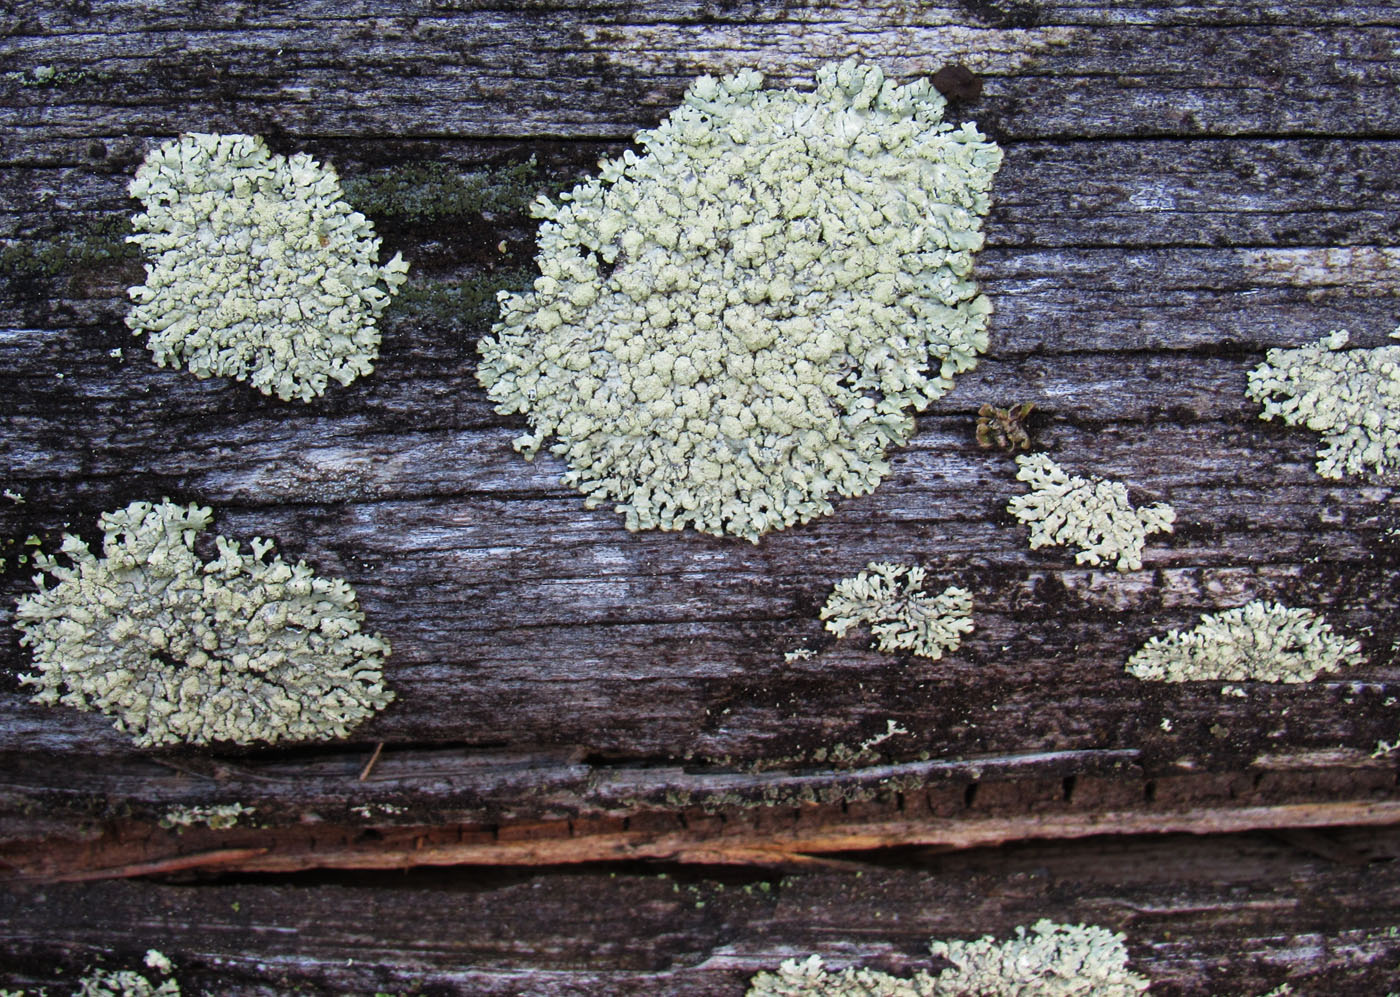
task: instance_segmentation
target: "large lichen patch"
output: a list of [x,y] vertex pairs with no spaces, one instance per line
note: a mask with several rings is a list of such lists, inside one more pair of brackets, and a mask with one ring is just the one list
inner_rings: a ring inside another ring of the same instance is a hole
[[930,945],[930,953],[947,960],[952,966],[936,973],[921,971],[906,979],[860,967],[829,972],[818,956],[784,962],[777,973],[759,973],[752,981],[746,997],[1012,997],[1135,997],[1148,989],[1151,981],[1127,968],[1128,956],[1121,936],[1095,926],[1058,924],[1042,918],[1028,932],[1019,926],[1012,938],[999,942],[990,935],[971,942],[934,940]]
[[831,496],[868,493],[888,472],[887,449],[908,442],[915,428],[912,412],[945,393],[985,348],[989,305],[969,276],[1001,151],[970,124],[957,128],[941,121],[945,100],[923,79],[898,87],[876,68],[850,62],[822,69],[814,92],[762,91],[758,72],[697,80],[665,123],[636,137],[644,151],[602,163],[600,176],[553,200],[538,200],[540,275],[529,293],[503,295],[499,322],[481,344],[480,378],[501,413],[525,412],[533,430],[514,442],[529,457],[554,436],[553,450],[571,465],[565,480],[585,493],[590,507],[613,501],[629,528],[695,529],[750,538],[832,512]]
[[1143,680],[1178,682],[1212,680],[1298,683],[1310,681],[1320,674],[1363,663],[1359,643],[1340,637],[1324,619],[1313,610],[1255,600],[1241,607],[1202,616],[1199,625],[1188,631],[1174,631],[1153,638],[1129,659],[1125,670]]
[[39,591],[19,600],[16,613],[22,643],[32,647],[37,673],[21,675],[21,683],[38,688],[34,701],[108,713],[141,746],[219,741],[244,743],[343,736],[394,697],[382,684],[382,665],[390,646],[380,636],[361,633],[363,617],[348,583],[318,576],[303,562],[289,564],[271,553],[272,543],[255,537],[247,554],[236,541],[214,537],[215,557],[207,563],[195,553],[195,539],[212,522],[209,508],[138,502],[100,517],[104,543],[100,558],[78,537],[65,534],[62,549],[71,567],[43,554],[36,561],[57,584],[36,575]]
[[[1280,418],[1286,425],[1303,426],[1323,434],[1316,467],[1321,476],[1334,479],[1368,470],[1393,471],[1400,467],[1400,346],[1345,350],[1349,337],[1345,330],[1337,330],[1314,343],[1295,349],[1269,349],[1265,362],[1249,373],[1247,396],[1263,405],[1260,419]],[[1390,336],[1400,338],[1399,329]]]
[[248,381],[262,393],[307,401],[323,393],[331,379],[344,385],[372,370],[381,340],[375,321],[403,280],[408,266],[399,254],[382,267],[376,264],[380,243],[370,222],[344,200],[336,173],[304,153],[288,157],[272,154],[260,138],[244,135],[186,134],[151,151],[128,189],[147,209],[133,218],[136,234],[130,237],[148,256],[146,284],[129,289],[134,304],[126,323],[137,334],[146,333],[148,346],[161,366],[182,364],[199,377],[219,375]]

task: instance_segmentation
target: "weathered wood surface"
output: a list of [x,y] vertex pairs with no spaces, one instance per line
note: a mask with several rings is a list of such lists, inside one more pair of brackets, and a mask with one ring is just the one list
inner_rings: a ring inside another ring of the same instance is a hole
[[[4,641],[0,713],[0,858],[18,878],[78,878],[207,865],[225,870],[397,867],[424,861],[511,864],[641,857],[794,866],[811,854],[904,843],[958,846],[1083,834],[1394,822],[1395,761],[1370,754],[1400,734],[1394,482],[1321,480],[1312,470],[1316,434],[1260,422],[1242,387],[1263,352],[1345,326],[1362,345],[1380,345],[1397,320],[1400,207],[1399,11],[1383,4],[1163,4],[656,3],[152,5],[116,3],[12,5],[0,14],[0,73],[55,67],[59,83],[0,77],[0,451],[22,506],[0,500],[3,536],[91,534],[99,511],[161,494],[214,505],[221,533],[276,537],[283,552],[353,582],[371,623],[394,643],[388,675],[399,699],[346,743],[261,750],[136,752],[102,717],[29,705],[14,678],[27,664],[15,636]],[[473,375],[484,311],[443,309],[444,297],[518,280],[532,253],[530,221],[516,210],[377,218],[388,249],[406,253],[418,298],[391,308],[375,375],[308,405],[270,401],[244,386],[157,368],[123,327],[124,289],[142,270],[113,237],[131,209],[124,187],[147,148],[182,130],[249,130],[329,159],[349,184],[421,160],[467,171],[538,157],[541,188],[566,184],[667,112],[694,74],[758,65],[777,84],[804,84],[821,63],[855,53],[905,78],[961,61],[984,76],[982,99],[954,107],[1007,149],[976,274],[996,306],[990,355],[929,411],[886,484],[826,519],[749,544],[688,534],[634,533],[559,485],[557,460],[522,461],[509,446],[521,423],[494,415]],[[1071,470],[1124,479],[1138,497],[1176,506],[1178,531],[1150,544],[1140,573],[1083,569],[1062,549],[1032,552],[1004,505],[1019,487],[1011,459],[974,443],[978,405],[1033,401],[1035,442]],[[1155,688],[1124,675],[1122,662],[1148,637],[1257,596],[1316,607],[1364,645],[1370,664],[1303,688]],[[938,663],[888,657],[823,633],[815,615],[833,583],[873,559],[915,560],[975,593],[977,632]],[[172,806],[235,801],[257,808],[256,827],[175,835],[153,825]],[[1196,926],[1215,940],[1216,974],[1238,940],[1219,909],[1203,907]],[[13,545],[0,584],[0,626],[30,584]],[[443,986],[509,993],[509,981],[444,977]],[[605,974],[576,992],[645,992]],[[721,972],[683,992],[738,992]],[[1208,993],[1201,974],[1180,976],[1180,993]],[[386,745],[368,780],[357,778],[377,743]],[[784,662],[784,650],[818,648],[811,661]]]
[[1394,830],[1159,838],[1042,844],[947,854],[908,850],[891,863],[858,861],[782,875],[672,867],[649,871],[607,865],[578,871],[454,870],[152,884],[127,881],[43,886],[0,895],[0,965],[16,985],[61,987],[94,962],[133,967],[151,945],[174,957],[185,992],[278,997],[287,994],[656,995],[741,995],[753,973],[816,952],[832,966],[864,965],[899,974],[939,967],[926,951],[929,938],[1005,936],[1051,912],[1063,921],[1096,923],[1124,932],[1132,967],[1153,979],[1152,995],[1260,995],[1287,981],[1295,994],[1382,997],[1400,977],[1400,839]]

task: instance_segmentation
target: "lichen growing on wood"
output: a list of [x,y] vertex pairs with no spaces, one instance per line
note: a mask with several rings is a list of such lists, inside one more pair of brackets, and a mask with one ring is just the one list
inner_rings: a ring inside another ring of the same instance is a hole
[[144,975],[130,970],[111,971],[98,969],[89,973],[78,981],[78,988],[74,993],[74,997],[180,997],[182,992],[177,981],[171,979],[155,984]]
[[130,237],[148,256],[146,283],[129,290],[134,303],[126,322],[136,334],[147,333],[147,344],[160,365],[182,364],[199,377],[220,375],[248,381],[264,394],[307,401],[323,393],[331,379],[343,384],[372,371],[381,339],[375,321],[405,278],[407,265],[399,254],[382,267],[376,263],[380,245],[371,223],[344,200],[336,173],[302,152],[289,158],[271,153],[260,138],[244,135],[187,134],[150,152],[128,189],[147,209],[132,218],[136,234]]
[[[72,992],[72,997],[181,997],[181,988],[176,980],[168,979],[157,984],[141,973],[131,970],[112,970],[101,968],[89,968],[77,982],[77,989]],[[147,950],[144,961],[147,968],[168,976],[175,970],[171,960],[158,950]],[[0,997],[28,997],[29,991],[0,989]],[[49,991],[42,987],[33,997],[48,997]]]
[[215,536],[215,559],[205,562],[195,552],[196,537],[212,522],[210,509],[167,502],[138,502],[101,516],[102,556],[95,556],[80,537],[64,534],[62,549],[71,567],[41,553],[35,560],[57,583],[49,586],[37,575],[38,592],[20,599],[15,613],[22,644],[32,647],[37,673],[21,675],[21,683],[37,688],[36,702],[105,712],[141,746],[219,741],[238,743],[340,737],[394,698],[382,683],[382,666],[390,647],[380,636],[361,633],[362,614],[348,582],[317,576],[305,562],[289,564],[271,553],[272,542],[254,537],[249,554],[235,541]]
[[[1315,469],[1324,477],[1334,479],[1368,470],[1391,471],[1400,466],[1400,346],[1347,350],[1348,332],[1337,329],[1316,342],[1294,349],[1270,349],[1265,362],[1249,373],[1247,396],[1264,406],[1259,418],[1269,421],[1276,416],[1290,426],[1301,425],[1323,434]],[[1390,337],[1400,338],[1399,328]]]
[[257,808],[245,806],[240,802],[229,804],[216,804],[200,806],[187,806],[183,805],[170,808],[158,822],[159,826],[168,829],[181,829],[201,824],[213,829],[227,829],[236,826],[242,816],[255,813]]
[[1139,679],[1178,682],[1211,680],[1298,683],[1310,681],[1317,675],[1364,663],[1358,642],[1342,639],[1322,617],[1312,610],[1255,600],[1241,607],[1202,616],[1199,624],[1190,631],[1174,631],[1153,638],[1129,659],[1125,670]]
[[1116,562],[1117,571],[1139,570],[1146,536],[1156,532],[1172,532],[1175,512],[1166,502],[1136,508],[1130,503],[1126,485],[1097,477],[1087,478],[1068,474],[1045,453],[1017,457],[1018,479],[1030,483],[1031,493],[1013,497],[1006,509],[1030,528],[1030,545],[1033,550],[1050,544],[1080,547],[1075,563],[1094,565]]
[[762,972],[753,978],[746,997],[1013,997],[1135,997],[1148,989],[1150,980],[1128,969],[1128,957],[1122,936],[1096,926],[1057,924],[1044,918],[1030,928],[1018,927],[1011,939],[999,942],[989,935],[971,942],[934,940],[929,951],[953,964],[938,973],[920,971],[905,979],[879,971],[855,967],[840,971],[828,971],[818,956],[784,962],[777,973]]
[[876,68],[851,62],[820,69],[815,91],[763,90],[756,71],[695,81],[670,119],[636,137],[644,151],[601,163],[601,175],[554,200],[538,200],[540,276],[529,293],[504,295],[494,333],[481,341],[480,379],[501,413],[524,412],[533,429],[514,443],[528,458],[550,437],[590,507],[614,502],[629,528],[694,529],[749,538],[831,512],[831,496],[866,494],[888,474],[887,449],[907,443],[915,429],[912,412],[945,393],[985,348],[989,304],[969,276],[1001,151],[969,124],[956,128],[941,121],[945,100],[922,79],[899,87]]
[[828,630],[841,637],[857,625],[868,624],[879,649],[891,653],[905,651],[934,660],[959,647],[963,636],[973,630],[971,592],[952,585],[935,596],[923,590],[925,568],[885,562],[872,562],[856,576],[839,581],[820,612]]

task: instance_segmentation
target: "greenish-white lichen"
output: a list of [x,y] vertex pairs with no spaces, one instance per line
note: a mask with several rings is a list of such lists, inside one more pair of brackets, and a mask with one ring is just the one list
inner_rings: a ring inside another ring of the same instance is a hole
[[[1259,418],[1269,421],[1276,416],[1289,425],[1301,425],[1323,434],[1315,468],[1321,476],[1334,479],[1367,470],[1391,471],[1400,466],[1400,346],[1347,350],[1348,332],[1337,329],[1316,342],[1294,349],[1270,349],[1265,362],[1250,372],[1247,395],[1264,406]],[[1390,335],[1400,339],[1400,328]]]
[[[77,983],[71,997],[180,997],[182,991],[176,979],[167,979],[157,984],[141,973],[130,970],[112,970],[101,968],[87,969]],[[168,977],[175,970],[172,961],[158,950],[147,950],[144,960],[146,967]],[[0,997],[26,997],[28,991],[0,989]],[[46,997],[49,991],[45,988],[37,991],[37,997]]]
[[115,971],[97,970],[79,980],[79,986],[73,997],[180,997],[181,990],[176,980],[167,980],[157,984],[151,982],[146,976],[131,970]]
[[186,134],[151,151],[128,189],[147,209],[132,218],[137,233],[129,237],[148,256],[146,284],[129,289],[134,303],[126,322],[137,334],[148,333],[147,344],[161,366],[182,364],[199,377],[221,375],[247,381],[265,394],[307,401],[323,393],[330,379],[345,384],[371,370],[381,340],[375,321],[405,278],[407,265],[399,254],[382,267],[377,264],[380,243],[370,222],[344,200],[336,173],[302,152],[289,158],[271,153],[260,138],[244,135]]
[[1310,681],[1319,674],[1364,663],[1358,643],[1341,638],[1321,616],[1312,610],[1255,600],[1241,607],[1202,616],[1200,624],[1189,631],[1175,631],[1153,638],[1128,660],[1126,670],[1141,680],[1178,682],[1211,680],[1298,683]]
[[530,457],[553,435],[553,450],[570,464],[565,480],[585,493],[590,507],[613,501],[629,528],[694,529],[751,538],[831,512],[831,496],[866,494],[889,472],[886,449],[907,443],[915,429],[912,412],[945,393],[986,347],[989,304],[969,277],[1001,152],[970,124],[955,128],[941,120],[946,101],[923,79],[899,87],[876,68],[849,62],[820,69],[815,91],[763,90],[757,71],[695,81],[667,122],[636,137],[644,151],[602,163],[600,176],[553,200],[538,200],[540,275],[529,293],[502,295],[500,320],[481,344],[480,379],[501,413],[525,412],[533,429],[514,443]]
[[905,651],[935,660],[960,646],[962,637],[973,630],[971,592],[952,585],[935,596],[924,591],[925,568],[885,562],[872,562],[856,576],[839,581],[820,612],[828,630],[841,637],[858,624],[868,624],[880,650],[893,653]]
[[751,982],[747,997],[1135,997],[1148,989],[1151,981],[1127,968],[1128,957],[1122,936],[1096,926],[1060,925],[1043,918],[1029,929],[1018,927],[1013,938],[999,942],[989,935],[972,942],[934,940],[929,951],[953,964],[939,973],[921,971],[906,979],[879,971],[855,967],[840,971],[827,971],[818,956],[784,962],[777,973],[759,973]]
[[1117,571],[1139,570],[1146,536],[1158,532],[1172,532],[1175,512],[1166,502],[1134,508],[1124,484],[1096,477],[1088,478],[1068,474],[1044,452],[1018,457],[1018,479],[1032,485],[1030,493],[1013,497],[1006,509],[1029,527],[1031,549],[1052,545],[1077,546],[1076,563],[1094,565],[1116,562]]
[[161,827],[169,829],[191,827],[197,824],[203,824],[212,829],[226,829],[236,826],[242,816],[256,812],[256,808],[236,802],[231,804],[196,806],[179,806],[171,808],[158,822]]
[[38,672],[21,676],[21,682],[39,689],[34,701],[105,712],[141,746],[219,741],[244,743],[343,736],[394,697],[382,684],[382,666],[390,646],[379,635],[360,632],[363,616],[348,582],[317,576],[305,562],[289,564],[271,553],[273,542],[254,537],[247,554],[235,540],[214,536],[215,558],[206,562],[195,553],[195,538],[212,522],[210,509],[140,501],[101,516],[102,554],[96,557],[81,538],[65,534],[61,548],[71,567],[41,553],[35,559],[57,584],[36,575],[39,591],[20,600],[15,615],[22,643],[31,647]]

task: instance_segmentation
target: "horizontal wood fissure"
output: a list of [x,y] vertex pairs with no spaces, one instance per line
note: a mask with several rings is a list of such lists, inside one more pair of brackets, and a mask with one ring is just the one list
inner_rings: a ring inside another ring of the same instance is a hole
[[[366,755],[214,761],[168,754],[139,764],[95,761],[62,792],[49,783],[46,762],[11,754],[0,790],[12,815],[0,840],[0,864],[21,879],[137,875],[164,863],[191,868],[205,862],[268,871],[329,866],[568,863],[627,857],[705,862],[722,861],[798,861],[810,853],[922,844],[956,847],[1022,838],[1396,822],[1396,769],[1357,750],[1260,756],[1245,771],[1208,771],[1185,757],[1172,763],[1133,751],[1054,751],[1025,755],[871,765],[872,752],[855,745],[849,758],[863,767],[836,769],[794,758],[785,770],[744,772],[661,765],[642,768],[543,754],[389,748],[362,780]],[[156,829],[169,811],[236,802],[249,809],[233,830]],[[230,850],[271,849],[233,857]],[[546,841],[535,851],[520,843]]]
[[[1392,798],[1394,772],[1377,769],[1336,769],[1327,790],[1346,799],[1271,804],[1256,802],[1297,789],[1286,779],[1260,772],[1251,779],[1188,773],[1142,783],[1115,773],[1027,782],[1028,772],[1054,768],[1043,764],[997,772],[994,764],[982,773],[992,781],[954,782],[950,771],[930,786],[917,766],[896,767],[897,774],[790,777],[762,778],[693,780],[707,790],[692,793],[681,779],[665,783],[667,801],[712,799],[668,810],[648,810],[645,791],[593,810],[596,816],[456,825],[446,819],[418,827],[370,803],[359,808],[380,816],[356,827],[323,822],[315,815],[302,814],[300,826],[224,831],[159,832],[146,823],[117,822],[92,840],[15,840],[0,847],[4,878],[17,882],[55,882],[143,876],[214,867],[221,873],[284,873],[322,868],[379,869],[464,865],[539,866],[640,859],[706,865],[799,866],[821,861],[823,855],[915,846],[966,849],[1026,840],[1171,833],[1213,834],[1247,830],[1400,824],[1400,802]],[[752,801],[743,809],[728,801],[748,794]],[[1077,806],[1070,791],[1081,779],[1083,792]],[[1148,805],[1132,797],[1150,785]],[[539,792],[521,776],[518,790]]]
[[394,993],[418,987],[431,994],[715,995],[741,995],[753,973],[815,952],[835,968],[861,964],[903,976],[942,965],[928,956],[929,938],[1005,937],[1042,917],[1123,931],[1133,969],[1152,979],[1154,995],[1260,994],[1288,980],[1302,993],[1375,995],[1392,985],[1400,951],[1393,927],[1400,913],[1399,846],[1394,829],[1104,839],[944,852],[910,849],[897,867],[851,858],[792,870],[606,866],[547,870],[428,869],[405,873],[328,873],[285,879],[227,876],[212,881],[56,883],[0,893],[0,970],[14,985],[64,987],[88,964],[136,967],[152,946],[172,957],[185,993],[208,990],[233,997],[281,997],[294,985],[308,995]]

